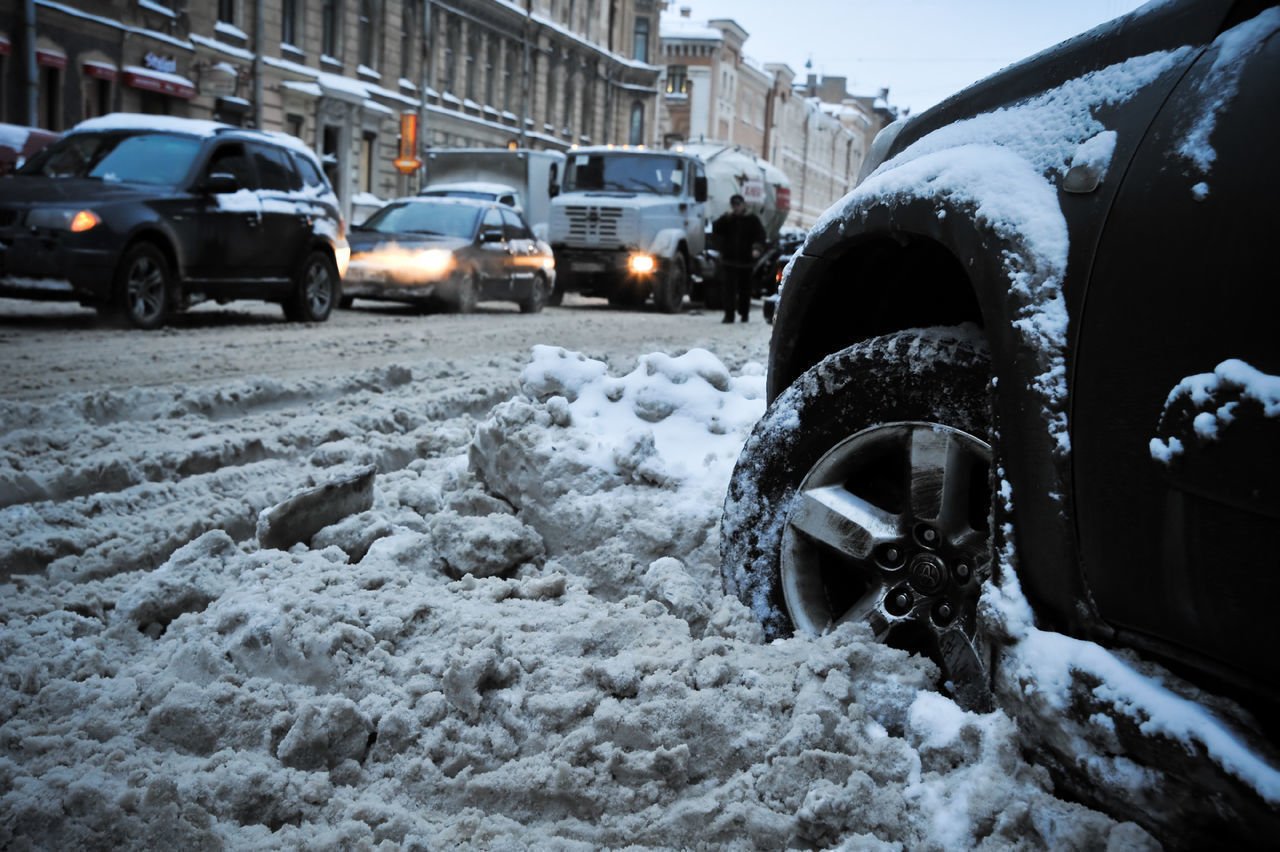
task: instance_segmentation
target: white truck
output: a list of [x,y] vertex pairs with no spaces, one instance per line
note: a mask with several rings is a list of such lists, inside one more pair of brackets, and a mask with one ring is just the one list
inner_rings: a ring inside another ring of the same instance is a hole
[[639,305],[651,297],[657,309],[670,313],[682,310],[686,297],[718,305],[714,252],[708,242],[709,224],[729,207],[729,196],[742,193],[752,211],[760,216],[770,240],[774,240],[789,208],[789,186],[784,175],[770,164],[734,146],[704,143],[665,150],[625,146],[598,146],[569,150],[560,194],[552,200],[548,240],[556,256],[556,287],[549,304],[560,304],[566,291],[606,297],[614,305]]
[[506,202],[513,189],[515,196],[513,206],[521,210],[536,236],[546,240],[551,200],[559,193],[566,155],[558,151],[493,148],[447,148],[427,151],[424,162],[425,183],[419,194],[488,197]]

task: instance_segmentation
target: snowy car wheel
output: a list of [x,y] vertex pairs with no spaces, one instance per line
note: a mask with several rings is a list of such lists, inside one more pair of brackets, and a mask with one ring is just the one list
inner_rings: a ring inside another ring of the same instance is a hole
[[149,242],[140,242],[129,248],[120,264],[117,281],[117,289],[120,311],[126,321],[135,328],[147,330],[157,329],[164,323],[170,308],[172,284],[168,262],[159,248]]
[[931,656],[961,703],[976,709],[991,705],[988,660],[977,628],[976,607],[980,584],[991,572],[988,356],[980,331],[967,327],[913,330],[864,341],[827,357],[800,377],[774,401],[747,441],[731,479],[721,530],[722,570],[726,589],[750,607],[772,639],[799,631],[816,635],[852,619],[868,623],[878,640]]
[[313,251],[308,254],[295,282],[293,295],[283,305],[288,320],[307,322],[322,322],[328,318],[336,301],[340,298],[337,271],[331,259],[321,251]]

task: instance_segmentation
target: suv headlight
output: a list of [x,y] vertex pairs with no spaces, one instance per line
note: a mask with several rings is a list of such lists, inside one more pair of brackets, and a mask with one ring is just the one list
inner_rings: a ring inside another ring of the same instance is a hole
[[81,232],[89,230],[101,223],[101,218],[91,210],[85,209],[57,208],[37,208],[30,211],[26,218],[26,223],[29,227],[76,232]]

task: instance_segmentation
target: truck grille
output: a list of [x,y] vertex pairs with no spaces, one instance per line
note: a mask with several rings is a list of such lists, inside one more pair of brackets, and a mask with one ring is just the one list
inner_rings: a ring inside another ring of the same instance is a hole
[[618,238],[619,223],[623,215],[622,209],[618,207],[610,207],[581,205],[579,206],[567,206],[565,210],[568,221],[568,236],[570,240],[596,243],[609,241],[616,242]]

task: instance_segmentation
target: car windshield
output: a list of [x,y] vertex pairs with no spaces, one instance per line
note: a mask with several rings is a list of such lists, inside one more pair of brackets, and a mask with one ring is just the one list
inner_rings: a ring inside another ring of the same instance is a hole
[[571,156],[564,180],[564,190],[571,191],[611,190],[659,194],[679,194],[682,188],[684,173],[681,159],[675,157],[610,153],[606,154],[578,154]]
[[19,174],[60,178],[65,177],[93,178],[115,182],[132,182],[162,185],[176,185],[189,172],[201,146],[200,138],[163,133],[122,134],[118,133],[73,133],[56,140],[30,160],[19,170]]
[[437,203],[410,201],[389,204],[376,212],[360,226],[360,230],[388,233],[418,233],[442,235],[470,239],[474,233],[476,221],[480,214],[480,208],[465,204]]

